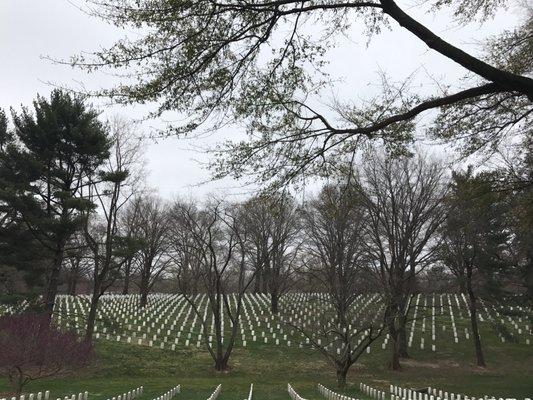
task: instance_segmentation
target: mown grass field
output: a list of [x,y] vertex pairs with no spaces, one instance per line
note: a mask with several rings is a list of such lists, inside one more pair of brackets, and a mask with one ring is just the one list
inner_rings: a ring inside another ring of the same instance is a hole
[[[222,382],[221,400],[244,399],[247,395],[250,383],[254,383],[254,400],[273,400],[288,399],[286,388],[288,381],[305,398],[312,400],[321,398],[316,389],[316,384],[321,383],[335,390],[335,380],[334,371],[319,354],[302,349],[271,345],[255,344],[247,348],[236,348],[231,359],[231,372],[218,373],[213,370],[210,356],[206,351],[181,347],[173,351],[115,342],[97,341],[97,357],[92,366],[74,374],[34,382],[27,387],[26,392],[50,390],[52,399],[88,390],[90,400],[103,400],[143,385],[145,389],[142,400],[151,400],[177,384],[181,384],[182,392],[175,399],[205,400],[218,384]],[[430,386],[445,390],[477,397],[492,395],[499,397],[533,397],[533,347],[524,343],[501,343],[496,336],[485,328],[483,332],[488,367],[484,370],[472,366],[473,354],[471,343],[463,339],[457,344],[445,341],[438,342],[438,352],[430,352],[411,347],[411,359],[404,360],[402,372],[390,372],[385,368],[388,351],[377,351],[365,354],[350,372],[348,388],[343,392],[354,397],[365,398],[357,389],[360,382],[388,390],[389,382],[406,387],[419,387]],[[0,397],[5,397],[9,392],[7,381],[3,377],[0,381]]]

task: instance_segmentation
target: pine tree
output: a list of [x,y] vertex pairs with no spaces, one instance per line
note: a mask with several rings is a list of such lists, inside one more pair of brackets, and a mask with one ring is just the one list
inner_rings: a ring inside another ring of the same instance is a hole
[[[33,105],[33,112],[24,107],[19,114],[12,109],[12,118],[14,129],[7,135],[0,154],[0,203],[13,220],[17,221],[20,231],[31,235],[32,240],[48,255],[45,267],[45,286],[44,301],[48,312],[52,311],[59,282],[60,273],[68,240],[79,227],[82,213],[96,205],[85,198],[84,190],[88,177],[93,175],[98,167],[108,157],[110,144],[105,127],[98,119],[98,113],[86,104],[82,97],[75,96],[60,90],[53,90],[49,100],[39,95]],[[12,247],[12,262],[16,263],[24,257],[24,248]],[[4,236],[7,236],[3,226]]]

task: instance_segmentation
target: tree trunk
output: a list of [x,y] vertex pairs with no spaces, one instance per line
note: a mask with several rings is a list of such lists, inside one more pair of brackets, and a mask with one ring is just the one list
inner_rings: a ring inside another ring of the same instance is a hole
[[340,389],[344,389],[346,387],[347,379],[347,375],[349,368],[344,367],[346,366],[341,366],[337,365],[336,372],[337,380],[337,384]]
[[99,297],[100,296],[95,296],[93,295],[91,302],[89,313],[87,319],[87,324],[86,328],[85,341],[90,342],[92,343],[95,326],[96,314],[98,305]]
[[15,393],[15,396],[17,399],[21,396],[24,384],[24,380],[22,370],[18,367],[17,366],[15,373],[12,368],[9,370],[8,377],[10,383]]
[[260,268],[255,275],[254,289],[254,293],[257,294],[263,293],[263,268]]
[[258,265],[256,268],[256,272],[254,282],[254,293],[257,294],[261,293],[262,287],[261,281],[262,279],[262,266]]
[[140,300],[140,307],[142,308],[146,307],[147,303],[147,301],[148,291],[145,289],[141,289]]
[[398,341],[393,339],[392,341],[391,352],[391,358],[389,362],[388,368],[393,371],[397,371],[401,370],[400,358],[399,353],[399,348]]
[[76,295],[77,283],[77,274],[74,273],[69,276],[68,283],[68,288],[67,290],[69,295],[74,296]]
[[391,357],[389,361],[388,367],[390,370],[397,371],[401,370],[400,360],[399,343],[399,333],[396,327],[396,321],[398,314],[398,308],[394,304],[390,304],[387,308],[385,317],[388,328],[389,334],[391,341]]
[[20,398],[21,394],[22,396],[23,385],[23,381],[22,376],[19,377],[21,378],[17,380],[16,387],[16,398]]
[[[269,284],[270,280],[270,273],[269,268],[262,267],[262,271],[261,288],[261,293],[266,294],[270,292]],[[268,266],[268,263],[264,265]]]
[[272,313],[277,315],[279,312],[279,297],[277,293],[272,293],[271,296],[271,311]]
[[55,254],[51,272],[49,278],[45,298],[45,307],[47,312],[52,315],[55,302],[61,269],[62,264],[64,256],[64,246],[60,245]]
[[100,295],[100,282],[95,281],[91,301],[89,312],[87,317],[87,321],[85,337],[85,341],[92,343],[95,326],[96,316]]
[[404,358],[409,358],[407,342],[406,323],[406,318],[405,313],[401,312],[398,318],[398,323],[399,325],[397,330],[398,336],[398,353],[399,357]]
[[228,361],[225,357],[221,357],[220,359],[215,360],[215,370],[219,372],[222,372],[227,371],[228,367]]
[[128,260],[126,264],[125,270],[124,283],[123,289],[122,292],[123,295],[127,295],[129,292],[130,277],[131,265],[131,260]]
[[524,270],[525,275],[525,279],[528,298],[531,304],[532,303],[533,305],[533,250],[529,249],[526,253],[527,254],[526,259],[525,272]]
[[149,287],[149,277],[150,279],[149,273],[142,272],[141,276],[140,289],[140,307],[142,308],[146,307],[147,303],[147,299],[150,288]]
[[222,340],[223,334],[221,324],[221,309],[222,303],[221,294],[217,294],[218,299],[215,303],[214,317],[215,331],[216,346],[215,355],[215,371],[224,371],[227,369],[228,359],[224,357],[223,345]]
[[467,283],[467,289],[469,297],[469,304],[470,318],[472,330],[472,337],[474,342],[476,357],[477,366],[482,367],[486,366],[483,353],[479,332],[477,317],[477,300],[473,291],[471,283],[471,279],[469,279]]

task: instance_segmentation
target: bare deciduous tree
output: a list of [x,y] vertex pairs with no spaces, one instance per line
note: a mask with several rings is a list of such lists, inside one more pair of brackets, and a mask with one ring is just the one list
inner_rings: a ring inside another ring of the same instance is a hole
[[130,285],[133,278],[135,263],[138,263],[139,251],[141,245],[137,239],[137,235],[139,215],[141,211],[139,207],[141,205],[139,201],[131,201],[120,215],[119,220],[120,239],[123,243],[122,247],[125,251],[122,255],[124,258],[124,266],[122,272],[123,283],[122,294],[128,294],[130,290]]
[[140,188],[142,177],[141,142],[134,137],[133,125],[129,122],[115,117],[110,126],[112,141],[111,157],[107,160],[104,168],[91,178],[91,183],[88,194],[88,198],[97,203],[99,207],[96,212],[85,213],[84,233],[87,244],[92,254],[93,266],[93,289],[87,318],[85,339],[91,342],[94,330],[99,299],[120,275],[120,270],[124,262],[123,251],[119,251],[119,232],[118,217],[121,210]]
[[415,275],[433,260],[435,253],[435,247],[431,245],[437,229],[445,218],[443,199],[446,192],[444,169],[440,164],[431,160],[427,156],[419,155],[413,158],[386,159],[383,154],[375,153],[365,161],[362,171],[361,184],[367,210],[367,221],[364,227],[367,234],[368,251],[372,260],[371,270],[380,284],[386,305],[385,315],[392,346],[390,368],[394,370],[400,369],[400,356],[407,357],[406,335],[405,328],[409,302],[413,289]]
[[82,279],[87,278],[90,274],[92,265],[89,250],[86,244],[83,232],[76,232],[69,240],[65,254],[65,257],[63,265],[63,273],[67,286],[67,293],[70,295],[76,295],[78,282]]
[[367,222],[366,211],[357,184],[349,177],[346,182],[339,182],[327,185],[322,189],[318,197],[309,202],[303,211],[303,229],[306,236],[307,272],[316,279],[326,296],[315,299],[324,312],[309,329],[298,327],[312,342],[314,346],[333,364],[336,370],[338,386],[345,387],[348,370],[358,360],[365,350],[383,331],[383,322],[375,320],[376,315],[357,313],[353,306],[361,292],[361,281],[368,259],[365,246],[364,226]]
[[[253,281],[253,273],[249,273],[246,262],[245,247],[247,240],[235,210],[228,210],[220,201],[213,201],[201,209],[190,203],[175,203],[171,210],[172,222],[172,258],[180,291],[191,306],[201,324],[202,335],[206,346],[214,361],[216,371],[228,370],[228,363],[237,336],[242,307],[244,293]],[[208,305],[206,315],[199,307],[194,296],[199,293],[207,295]],[[224,324],[224,315],[230,320],[229,335],[225,337]],[[214,342],[209,333],[208,322],[213,321]]]
[[271,299],[271,311],[277,315],[280,297],[290,289],[294,274],[297,269],[298,250],[300,246],[299,231],[299,217],[295,200],[287,194],[275,195],[265,195],[254,197],[245,202],[240,208],[240,217],[242,224],[250,239],[246,247],[248,256],[255,272],[255,292],[268,293]]
[[167,253],[169,244],[168,237],[168,211],[164,203],[160,198],[153,196],[144,196],[135,198],[132,205],[137,211],[133,237],[138,246],[138,260],[137,272],[139,279],[138,285],[140,292],[140,307],[146,307],[148,295],[154,284],[165,271],[169,264],[169,260]]

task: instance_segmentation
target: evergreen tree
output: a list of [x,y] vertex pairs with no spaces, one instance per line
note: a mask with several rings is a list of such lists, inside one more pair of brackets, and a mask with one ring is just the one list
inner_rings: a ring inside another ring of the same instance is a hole
[[479,174],[475,176],[470,168],[466,173],[454,173],[447,201],[449,208],[446,220],[441,230],[440,254],[443,261],[457,279],[460,289],[469,298],[469,310],[472,334],[476,355],[477,365],[484,367],[485,363],[478,327],[477,307],[480,294],[491,295],[495,294],[501,282],[502,273],[506,273],[505,251],[508,240],[508,232],[505,228],[505,208],[504,195],[494,189],[493,178],[488,174]]
[[[95,207],[93,203],[85,198],[84,189],[88,177],[94,174],[95,169],[109,156],[109,140],[104,126],[98,119],[98,113],[86,105],[84,99],[60,90],[53,90],[49,100],[39,95],[33,105],[33,112],[24,107],[19,114],[12,110],[13,130],[6,138],[0,156],[0,202],[20,228],[19,232],[26,232],[41,249],[48,254],[45,267],[45,291],[44,302],[48,311],[52,311],[59,282],[59,278],[67,244],[70,237],[79,227],[82,212]],[[13,247],[11,264],[19,262],[24,255],[24,248]],[[2,227],[5,237],[14,237]]]
[[513,186],[507,191],[510,208],[509,216],[510,228],[513,233],[512,238],[511,245],[514,261],[517,271],[519,280],[522,282],[526,292],[528,301],[533,305],[533,132],[524,138],[522,145],[522,153],[518,155],[517,169],[512,167],[504,174],[503,183],[504,189],[508,189],[509,183]]
[[[32,234],[24,224],[20,214],[16,212],[12,204],[0,199],[0,293],[11,295],[21,288],[21,281],[25,281],[26,287],[30,289],[39,288],[44,284],[42,278],[44,274],[43,265],[48,256],[42,247],[34,239]],[[7,155],[14,145],[14,133],[8,129],[8,118],[4,111],[0,109],[0,163],[0,182],[4,188],[9,180],[16,180],[17,176],[11,175],[8,179],[8,175],[12,173],[12,162]]]

